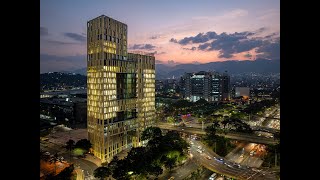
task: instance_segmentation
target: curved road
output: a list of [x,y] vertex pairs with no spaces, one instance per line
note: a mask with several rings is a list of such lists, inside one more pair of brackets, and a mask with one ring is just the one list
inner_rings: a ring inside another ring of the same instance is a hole
[[[209,148],[207,147],[202,143],[198,141],[192,140],[193,141],[193,145],[191,147],[191,153],[193,156],[193,158],[205,167],[210,170],[224,175],[230,177],[237,179],[250,180],[257,180],[261,179],[270,180],[275,180],[276,176],[273,174],[269,172],[253,168],[248,168],[243,166],[239,167],[235,166],[230,162],[226,160],[220,161],[219,161],[214,158],[221,158]],[[197,152],[198,146],[201,146],[203,150],[204,149],[205,149],[203,153],[201,153]],[[208,156],[212,159],[208,159],[207,157]],[[226,163],[228,164],[224,164],[224,162]]]

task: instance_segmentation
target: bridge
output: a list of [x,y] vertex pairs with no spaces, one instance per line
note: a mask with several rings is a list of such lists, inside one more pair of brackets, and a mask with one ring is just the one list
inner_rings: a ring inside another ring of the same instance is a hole
[[251,126],[252,130],[255,131],[261,131],[270,133],[275,134],[279,134],[280,132],[280,130],[272,128],[265,127],[261,126]]
[[[266,132],[274,134],[279,134],[280,132],[280,130],[272,128],[261,126],[250,126],[253,131],[259,131]],[[193,123],[190,123],[186,124],[187,126],[188,127],[192,126],[193,128],[202,129],[202,125],[201,124]],[[204,129],[209,126],[213,124],[214,123],[208,123],[204,124]],[[168,123],[165,123],[161,122],[163,123],[158,123],[158,125],[168,125]]]
[[[255,143],[264,144],[271,144],[275,145],[275,144],[279,143],[279,140],[271,138],[261,137],[263,136],[257,136],[253,134],[248,134],[236,132],[230,132],[228,133],[216,133],[217,135],[226,137],[226,138],[244,141],[247,141]],[[183,127],[171,126],[167,125],[157,124],[157,127],[161,128],[159,129],[172,130],[187,133],[191,134],[195,134],[204,135],[206,134],[204,130],[198,128],[190,127]]]

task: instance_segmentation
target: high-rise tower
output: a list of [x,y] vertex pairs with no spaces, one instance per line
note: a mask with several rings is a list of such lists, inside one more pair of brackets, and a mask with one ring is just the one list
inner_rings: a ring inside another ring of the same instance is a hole
[[215,102],[226,101],[230,99],[230,78],[228,74],[227,73],[209,72],[201,71],[197,73],[185,73],[181,78],[180,85],[182,90],[181,91],[184,99],[186,99],[195,102],[202,98],[209,102]]
[[87,22],[87,92],[88,98],[87,102],[88,112],[88,137],[93,146],[93,151],[94,155],[100,158],[103,162],[111,160],[111,158],[125,148],[132,146],[134,147],[142,145],[140,138],[141,132],[147,127],[152,125],[154,121],[155,111],[155,58],[152,54],[138,53],[127,53],[127,25],[103,15]]

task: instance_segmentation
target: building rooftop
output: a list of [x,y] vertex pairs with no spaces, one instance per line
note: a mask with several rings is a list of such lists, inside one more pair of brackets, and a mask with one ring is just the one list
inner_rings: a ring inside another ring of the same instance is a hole
[[87,22],[89,22],[96,19],[103,17],[103,18],[106,17],[113,20],[117,22],[125,25],[126,27],[127,25],[126,24],[115,19],[109,16],[107,16],[103,14],[99,16],[92,19]]
[[149,56],[153,56],[156,54],[154,53],[147,52],[141,51],[131,51],[127,53],[130,54],[136,54]]

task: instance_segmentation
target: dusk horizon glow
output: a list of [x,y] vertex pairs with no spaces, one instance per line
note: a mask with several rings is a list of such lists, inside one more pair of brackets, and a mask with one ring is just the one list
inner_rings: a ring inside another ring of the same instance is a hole
[[108,2],[102,1],[91,2],[87,1],[52,1],[42,0],[40,4],[40,57],[41,73],[56,70],[73,70],[86,67],[86,22],[101,15],[105,15],[122,22],[128,25],[128,51],[143,51],[155,54],[156,60],[165,64],[204,63],[231,60],[254,60],[259,58],[268,59],[280,59],[280,2],[275,0],[269,1],[230,1],[226,2],[205,0],[198,3],[191,1],[171,1],[167,0],[161,1],[134,1],[124,0],[119,2],[113,1]]

